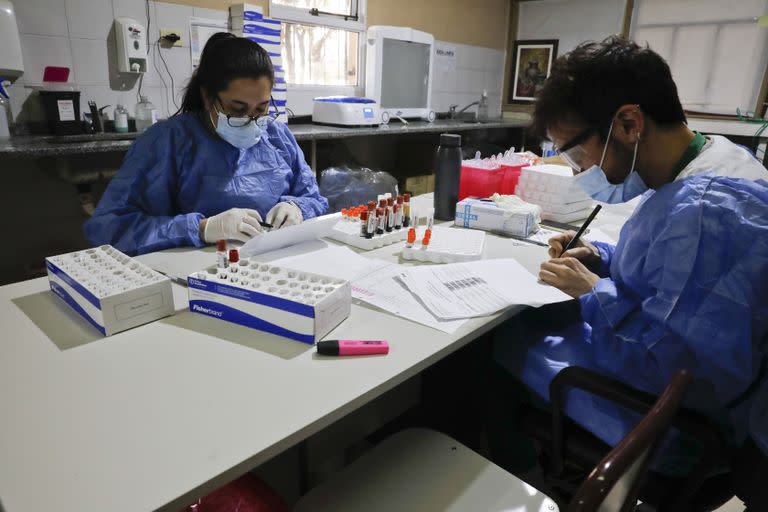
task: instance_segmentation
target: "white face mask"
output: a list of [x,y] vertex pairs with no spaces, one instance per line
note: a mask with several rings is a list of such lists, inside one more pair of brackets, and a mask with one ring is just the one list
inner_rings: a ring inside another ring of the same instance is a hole
[[639,145],[639,136],[636,142],[630,173],[621,184],[612,184],[607,180],[607,176],[602,167],[612,131],[613,123],[612,120],[599,166],[595,164],[585,171],[576,175],[574,179],[589,196],[598,201],[613,204],[626,202],[644,193],[648,188],[639,175],[634,169]]
[[220,112],[214,107],[217,113],[217,119],[210,118],[215,127],[215,130],[220,137],[233,146],[242,149],[247,149],[258,143],[267,127],[274,119],[269,116],[264,116],[254,120],[248,116],[240,117],[228,116]]

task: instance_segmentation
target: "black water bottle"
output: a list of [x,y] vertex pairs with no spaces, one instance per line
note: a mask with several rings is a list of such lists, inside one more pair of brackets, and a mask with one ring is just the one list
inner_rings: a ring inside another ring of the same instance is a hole
[[437,150],[434,201],[435,218],[440,220],[449,221],[455,219],[455,210],[458,199],[462,157],[461,146],[461,136],[456,134],[440,134],[440,144]]

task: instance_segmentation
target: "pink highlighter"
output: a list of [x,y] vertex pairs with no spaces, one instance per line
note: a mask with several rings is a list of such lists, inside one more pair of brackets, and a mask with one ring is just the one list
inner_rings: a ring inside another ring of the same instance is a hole
[[387,341],[379,340],[325,340],[317,343],[317,353],[321,355],[332,356],[376,355],[379,354],[388,354],[389,348]]

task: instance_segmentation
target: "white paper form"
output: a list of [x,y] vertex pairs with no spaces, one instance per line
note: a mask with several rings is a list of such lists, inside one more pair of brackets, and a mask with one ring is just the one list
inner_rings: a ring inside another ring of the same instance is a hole
[[352,291],[353,297],[366,302],[383,310],[404,318],[450,334],[457,330],[466,323],[466,320],[442,320],[437,318],[420,303],[407,288],[395,278],[404,270],[401,266],[394,264],[388,264],[384,267],[352,282]]
[[539,282],[537,277],[530,273],[514,259],[496,259],[435,266],[423,266],[401,270],[399,278],[408,288],[438,318],[449,320],[489,315],[513,305],[525,305],[537,307],[547,304],[569,300],[570,296],[551,286]]
[[318,239],[327,236],[342,215],[335,213],[306,220],[300,224],[271,230],[257,235],[240,247],[240,255],[247,256],[264,253],[310,240]]

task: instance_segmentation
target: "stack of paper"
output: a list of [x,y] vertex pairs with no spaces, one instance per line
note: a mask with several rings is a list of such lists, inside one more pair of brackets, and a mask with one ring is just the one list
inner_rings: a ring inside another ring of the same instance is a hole
[[514,259],[496,259],[472,262],[401,269],[398,277],[407,287],[437,318],[445,320],[461,319],[489,315],[513,305],[525,305],[537,307],[547,304],[569,300],[569,296],[556,288],[542,283]]

